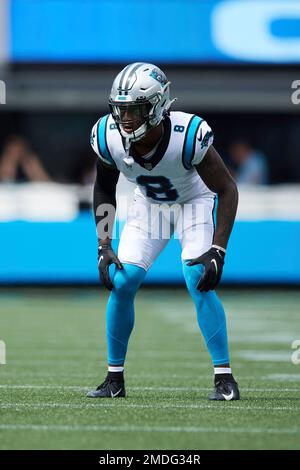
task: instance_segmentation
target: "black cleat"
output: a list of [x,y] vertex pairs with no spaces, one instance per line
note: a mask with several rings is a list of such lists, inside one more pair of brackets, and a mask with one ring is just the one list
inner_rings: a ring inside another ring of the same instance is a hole
[[228,379],[227,379],[223,377],[222,378],[216,379],[215,382],[215,388],[213,392],[209,395],[209,399],[211,400],[226,401],[238,400],[240,399],[240,395],[237,382],[232,378]]
[[105,380],[102,384],[98,386],[96,390],[92,390],[88,392],[86,396],[90,398],[113,398],[126,397],[125,384],[124,380],[120,381],[117,381],[112,379],[107,376]]

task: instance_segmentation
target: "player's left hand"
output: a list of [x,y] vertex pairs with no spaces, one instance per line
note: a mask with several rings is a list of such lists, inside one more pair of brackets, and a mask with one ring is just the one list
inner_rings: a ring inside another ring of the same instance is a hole
[[202,276],[197,285],[197,289],[202,292],[203,291],[207,292],[216,288],[220,281],[222,274],[224,262],[225,254],[226,253],[213,246],[209,251],[187,263],[190,267],[199,264],[203,264],[205,269]]

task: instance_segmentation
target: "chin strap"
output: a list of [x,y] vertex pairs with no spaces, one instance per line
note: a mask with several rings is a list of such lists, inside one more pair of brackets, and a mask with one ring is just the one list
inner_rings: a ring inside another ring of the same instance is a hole
[[127,166],[131,167],[133,165],[134,161],[133,156],[132,158],[129,154],[130,144],[130,139],[128,138],[124,138],[125,144],[125,146],[124,144],[126,154],[123,160],[126,165]]

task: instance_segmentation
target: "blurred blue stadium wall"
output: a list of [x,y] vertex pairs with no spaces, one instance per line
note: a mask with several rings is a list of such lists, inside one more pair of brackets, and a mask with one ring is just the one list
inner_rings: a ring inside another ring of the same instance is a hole
[[[1,249],[0,276],[0,283],[93,283],[98,281],[96,232],[92,215],[87,212],[80,214],[73,222],[36,222],[14,221],[0,224],[0,245]],[[230,240],[223,279],[223,283],[241,284],[246,283],[261,283],[300,284],[300,253],[297,248],[300,240],[300,221],[271,221],[237,221]],[[145,282],[160,283],[183,283],[180,257],[180,246],[178,240],[172,239],[151,268]]]
[[163,63],[256,63],[300,63],[300,2],[296,0],[248,0],[238,1],[232,0],[117,0],[113,1],[107,0],[10,0],[11,60],[17,62],[96,62],[103,63],[145,60]]

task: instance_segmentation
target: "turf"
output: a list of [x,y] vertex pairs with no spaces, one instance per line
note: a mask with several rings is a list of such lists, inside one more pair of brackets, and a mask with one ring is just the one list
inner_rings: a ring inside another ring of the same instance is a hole
[[229,329],[232,366],[240,387],[242,398],[239,402],[212,403],[206,399],[212,385],[210,360],[197,325],[193,305],[186,291],[176,288],[161,290],[140,290],[136,303],[136,326],[130,342],[126,372],[127,399],[88,400],[84,393],[102,381],[106,373],[106,347],[104,334],[106,293],[88,289],[0,291],[0,339],[5,340],[7,351],[7,365],[0,365],[0,449],[282,449],[300,449],[300,366],[291,363],[292,341],[300,338],[300,293],[295,291],[220,291],[226,309]]

